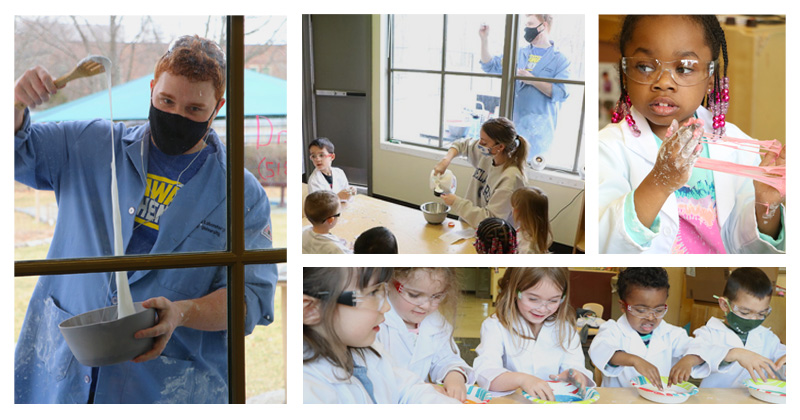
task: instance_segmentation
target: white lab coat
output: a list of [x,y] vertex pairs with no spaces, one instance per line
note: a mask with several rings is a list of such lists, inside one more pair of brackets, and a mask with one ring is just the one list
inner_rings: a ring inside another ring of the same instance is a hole
[[308,226],[303,229],[302,236],[302,252],[305,254],[351,254],[352,252],[348,245],[346,240],[340,238],[330,233],[322,234],[314,232],[312,226]]
[[416,375],[419,381],[429,381],[441,384],[448,373],[455,368],[462,368],[467,375],[466,384],[471,386],[475,381],[475,374],[471,367],[460,357],[460,353],[451,336],[453,328],[438,311],[431,313],[420,323],[417,334],[409,332],[400,315],[392,308],[385,316],[385,320],[376,338],[383,346],[397,364],[408,369]]
[[704,378],[700,387],[719,388],[744,387],[743,382],[750,377],[749,372],[736,362],[720,368],[720,365],[730,350],[734,348],[742,348],[752,351],[770,359],[774,362],[781,357],[786,354],[786,347],[770,329],[760,326],[749,332],[746,344],[743,344],[738,335],[725,325],[721,319],[711,317],[705,326],[701,327],[694,331],[695,338],[687,350],[687,354],[695,354],[702,358],[706,363],[696,366],[692,371],[692,376],[699,379]]
[[[589,378],[589,387],[595,387],[591,372],[586,369],[584,355],[577,332],[572,330],[569,334],[568,350],[564,350],[558,340],[558,328],[555,322],[545,322],[536,340],[524,340],[520,349],[520,339],[512,336],[511,332],[502,326],[495,314],[483,322],[481,329],[481,342],[476,351],[478,355],[473,364],[477,377],[478,385],[488,390],[493,380],[502,374],[508,372],[520,372],[530,374],[544,380],[551,380],[549,376],[558,374],[571,368],[581,372]],[[532,333],[527,323],[523,321],[516,329],[531,337]],[[514,391],[504,392],[492,391],[493,395],[499,396],[509,394]]]
[[[377,403],[444,403],[461,404],[458,400],[445,396],[433,388],[433,385],[420,382],[413,373],[403,368],[397,367],[379,343],[374,343],[372,347],[380,353],[380,357],[367,350],[364,359],[354,353],[355,364],[367,367],[367,375],[373,385],[373,394]],[[321,358],[309,363],[303,363],[303,403],[343,403],[371,404],[372,400],[360,380],[353,376],[349,377],[343,369],[333,366],[328,360]]]
[[[659,233],[651,242],[649,247],[641,247],[626,233],[624,222],[624,203],[627,195],[632,193],[654,167],[658,149],[653,134],[645,118],[633,108],[633,116],[641,132],[640,137],[635,137],[625,121],[607,126],[599,132],[600,147],[599,152],[599,245],[601,253],[669,253],[678,234],[679,219],[677,201],[674,194],[670,195],[659,213],[661,221]],[[755,216],[753,179],[719,172],[714,172],[716,195],[717,216],[725,249],[729,253],[784,253],[759,237]],[[709,155],[712,159],[756,166],[760,165],[760,155],[723,146],[709,145]],[[731,123],[726,123],[726,136],[749,139],[747,135]],[[705,127],[712,127],[712,114],[702,106],[696,110],[697,116],[705,122]],[[781,212],[785,211],[782,205]]]
[[632,328],[628,322],[626,315],[622,315],[617,321],[609,320],[601,325],[597,334],[593,339],[589,351],[589,355],[593,364],[603,373],[602,387],[631,387],[631,380],[641,375],[636,369],[630,366],[611,367],[608,362],[618,350],[641,357],[658,368],[661,376],[668,376],[672,368],[685,354],[691,339],[683,328],[677,327],[663,321],[653,330],[649,345],[645,346],[644,342],[637,331]]
[[323,190],[329,190],[337,194],[341,191],[347,189],[349,185],[347,178],[343,170],[335,167],[331,167],[333,179],[333,187],[328,183],[321,171],[314,169],[308,179],[307,185],[308,193]]

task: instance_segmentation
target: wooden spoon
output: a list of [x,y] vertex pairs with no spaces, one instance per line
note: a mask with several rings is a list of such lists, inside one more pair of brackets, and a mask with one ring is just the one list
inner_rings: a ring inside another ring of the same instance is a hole
[[[74,69],[70,72],[54,81],[55,86],[59,89],[65,87],[68,82],[80,78],[93,76],[105,72],[105,63],[110,63],[109,59],[105,57],[97,55],[90,55],[79,61]],[[15,108],[20,110],[25,108],[27,106],[19,101],[15,101]]]

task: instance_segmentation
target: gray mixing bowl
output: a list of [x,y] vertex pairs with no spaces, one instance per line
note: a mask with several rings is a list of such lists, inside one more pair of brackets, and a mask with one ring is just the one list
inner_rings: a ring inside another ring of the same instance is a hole
[[154,338],[135,339],[134,335],[137,331],[149,328],[156,324],[156,309],[146,309],[141,306],[141,301],[133,304],[137,313],[117,320],[117,306],[111,306],[77,315],[62,322],[59,328],[73,354],[80,363],[86,366],[102,366],[126,362],[151,349],[154,342]]
[[450,207],[440,202],[426,202],[420,206],[420,210],[421,210],[427,222],[433,224],[441,224],[445,220]]

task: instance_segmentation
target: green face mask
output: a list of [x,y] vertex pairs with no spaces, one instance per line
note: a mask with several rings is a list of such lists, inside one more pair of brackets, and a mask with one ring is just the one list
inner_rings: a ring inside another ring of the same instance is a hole
[[761,325],[765,321],[762,319],[746,319],[741,317],[737,315],[732,311],[728,311],[726,315],[726,319],[729,327],[739,334],[745,334]]

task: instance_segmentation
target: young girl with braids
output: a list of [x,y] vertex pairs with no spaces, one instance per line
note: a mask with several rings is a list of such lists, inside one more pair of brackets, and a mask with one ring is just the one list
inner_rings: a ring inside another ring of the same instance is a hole
[[458,156],[465,157],[476,168],[468,187],[466,195],[462,198],[454,194],[442,194],[442,199],[463,220],[475,227],[483,220],[489,217],[498,217],[504,219],[513,225],[511,210],[510,197],[513,192],[524,185],[526,180],[523,169],[526,159],[529,146],[526,140],[517,134],[514,123],[506,118],[501,117],[487,120],[482,126],[479,139],[466,139],[452,143],[446,155],[433,169],[436,174],[443,174],[453,159]]
[[724,33],[716,17],[712,15],[626,16],[619,36],[621,96],[610,125],[600,131],[600,222],[599,227],[600,251],[606,253],[783,253],[785,248],[784,210],[781,204],[786,197],[773,187],[747,178],[693,167],[698,157],[755,166],[764,165],[785,165],[785,147],[778,156],[770,151],[760,161],[757,154],[713,144],[699,143],[704,131],[744,139],[750,138],[734,125],[725,121],[730,93],[727,75],[728,57]]
[[511,197],[512,213],[517,226],[517,253],[524,254],[538,254],[547,253],[552,241],[552,233],[548,217],[549,210],[548,197],[540,188],[532,186],[526,186],[515,191]]
[[477,254],[516,254],[518,250],[517,234],[515,229],[506,220],[493,217],[482,220],[476,231],[476,238],[474,244]]
[[569,271],[563,267],[508,268],[498,283],[500,291],[497,302],[496,313],[483,322],[480,333],[481,343],[476,349],[478,355],[473,364],[479,386],[489,390],[495,395],[505,395],[519,388],[536,398],[554,401],[554,395],[547,381],[552,380],[570,382],[580,389],[579,393],[585,393],[587,387],[594,387],[590,372],[586,369],[584,355],[575,324],[576,315],[569,303]]

